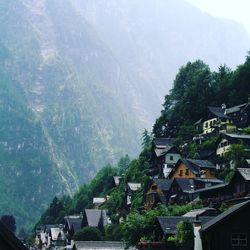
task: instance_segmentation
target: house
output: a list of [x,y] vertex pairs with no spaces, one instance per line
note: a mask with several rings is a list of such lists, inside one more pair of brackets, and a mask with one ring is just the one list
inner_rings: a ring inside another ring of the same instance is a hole
[[128,182],[125,190],[126,196],[126,205],[129,207],[131,204],[131,198],[132,194],[140,189],[141,189],[142,186],[141,183],[137,183],[129,182],[129,184]]
[[202,244],[203,250],[222,250],[220,249],[234,250],[238,249],[241,250],[246,249],[250,249],[250,200],[233,206],[221,214],[215,217],[206,223],[201,226],[200,233]]
[[217,142],[217,144],[216,155],[220,157],[224,157],[226,152],[228,152],[230,148],[231,145],[236,144],[242,143],[248,147],[250,146],[250,135],[231,134],[226,133],[227,134],[221,134]]
[[168,197],[169,203],[174,204],[172,203],[180,204],[184,204],[193,200],[196,198],[197,198],[197,194],[195,192],[195,184],[194,179],[190,178],[175,178],[170,188],[168,193]]
[[107,225],[109,223],[109,219],[107,215],[107,210],[91,209],[86,209],[84,210],[83,221],[83,226],[87,226],[100,228],[100,229]]
[[229,184],[229,188],[234,197],[237,198],[243,197],[249,194],[250,194],[250,168],[237,168]]
[[196,177],[203,178],[215,178],[216,168],[213,163],[210,162],[206,160],[183,159],[180,159],[170,173],[169,176],[170,179],[181,178],[198,178]]
[[[117,250],[121,250],[126,249],[126,243],[122,242],[117,242],[99,241],[75,241],[73,246],[73,250],[81,250],[94,249],[98,249]],[[131,248],[130,248],[128,249],[133,249]]]
[[[157,218],[156,216],[155,231],[155,237],[157,241],[164,241],[167,239],[171,236],[175,236],[176,234],[176,228],[177,224],[183,221],[188,221],[192,222],[195,221],[196,218],[192,217],[174,216],[158,216]],[[212,219],[215,217],[211,216],[202,216],[200,217],[202,224],[204,224]]]
[[49,235],[50,239],[50,245],[53,246],[57,247],[61,247],[65,246],[66,242],[66,238],[65,234],[63,230],[63,227],[54,227],[56,228],[51,228],[50,231]]
[[171,187],[173,180],[165,179],[153,179],[152,183],[150,187],[145,195],[145,200],[144,207],[146,210],[151,209],[157,205],[158,203],[167,204],[169,199],[169,191]]
[[226,108],[226,105],[224,104],[223,103],[221,107],[215,107],[209,106],[208,109],[208,116],[206,120],[204,121],[201,119],[195,123],[197,130],[202,130],[202,134],[200,135],[204,135],[209,134],[214,132],[217,133],[217,132],[224,133],[231,133],[236,132],[236,129],[248,126],[250,121],[249,116],[249,109],[250,103],[243,103],[245,104],[238,105],[230,108]]
[[217,213],[216,209],[208,207],[202,207],[204,208],[194,209],[192,210],[183,215],[183,217],[192,218],[196,218],[202,216],[216,216],[217,214]]
[[79,215],[73,215],[65,216],[64,219],[65,222],[64,227],[64,232],[66,233],[67,237],[69,240],[73,237],[74,233],[81,229],[82,227],[83,219],[83,215],[81,214]]
[[96,209],[97,209],[106,202],[106,198],[100,197],[94,197],[93,200],[93,204],[95,208]]
[[20,240],[16,237],[14,233],[9,230],[0,220],[0,249],[7,250],[28,250],[28,248],[26,248]]
[[113,176],[113,181],[114,185],[112,186],[117,187],[118,187],[123,179],[123,177],[121,176]]
[[151,166],[150,170],[149,175],[153,176],[157,175],[161,177],[163,177],[168,172],[167,169],[172,168],[180,158],[181,156],[179,151],[173,144],[175,139],[171,138],[156,138],[153,143],[154,146],[154,150],[151,157]]

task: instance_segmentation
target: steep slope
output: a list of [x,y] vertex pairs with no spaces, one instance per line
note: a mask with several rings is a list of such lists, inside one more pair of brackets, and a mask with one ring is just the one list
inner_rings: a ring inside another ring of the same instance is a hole
[[[116,161],[124,152],[134,156],[138,151],[140,131],[143,127],[149,127],[156,115],[160,110],[161,99],[168,89],[168,82],[175,74],[179,66],[188,60],[198,57],[205,59],[212,65],[216,66],[220,63],[226,62],[230,65],[238,64],[245,53],[249,41],[243,29],[237,25],[212,18],[181,1],[145,0],[111,0],[107,1],[101,0],[28,0],[8,1],[0,0],[0,116],[0,168],[1,176],[0,214],[13,213],[18,218],[18,224],[26,226],[35,221],[38,215],[55,194],[72,193],[80,184],[89,180],[104,164]],[[237,47],[231,33],[237,38]]]
[[[0,170],[5,174],[1,176],[1,189],[9,191],[6,197],[3,193],[0,199],[0,214],[13,213],[18,219],[18,224],[27,225],[35,219],[43,207],[55,194],[72,193],[80,184],[90,179],[98,169],[109,162],[113,162],[126,152],[132,155],[136,154],[138,150],[139,127],[142,127],[133,107],[129,105],[130,85],[117,62],[99,41],[96,35],[85,21],[81,20],[67,1],[24,1],[10,1],[1,3],[0,31],[1,35],[0,41],[1,71],[1,92],[3,96],[1,114],[5,119],[1,119],[1,154]],[[16,112],[21,118],[15,117]],[[17,201],[18,207],[13,203]]]

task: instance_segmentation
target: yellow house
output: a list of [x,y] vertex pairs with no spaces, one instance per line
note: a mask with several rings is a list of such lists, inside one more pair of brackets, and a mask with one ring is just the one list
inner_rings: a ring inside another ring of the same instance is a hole
[[180,159],[176,164],[175,166],[169,175],[170,180],[171,179],[180,178],[207,178],[207,179],[211,178],[215,178],[215,174],[216,168],[212,163],[206,160],[183,159]]

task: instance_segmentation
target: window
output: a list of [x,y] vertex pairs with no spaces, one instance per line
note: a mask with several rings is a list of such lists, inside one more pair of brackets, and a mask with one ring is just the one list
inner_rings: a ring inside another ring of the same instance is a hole
[[205,128],[208,128],[208,122],[205,123]]
[[186,169],[185,171],[185,175],[188,176],[189,174],[189,169]]
[[247,246],[247,234],[245,233],[233,233],[231,236],[231,242],[232,246]]
[[179,175],[180,176],[184,175],[183,174],[183,170],[180,170]]
[[173,161],[173,157],[174,156],[170,155],[170,161]]

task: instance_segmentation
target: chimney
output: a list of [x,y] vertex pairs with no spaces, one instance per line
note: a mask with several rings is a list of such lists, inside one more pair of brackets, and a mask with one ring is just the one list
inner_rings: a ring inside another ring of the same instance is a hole
[[201,222],[198,215],[197,215],[195,220],[193,221],[194,235],[194,250],[202,250],[202,241],[200,236]]

